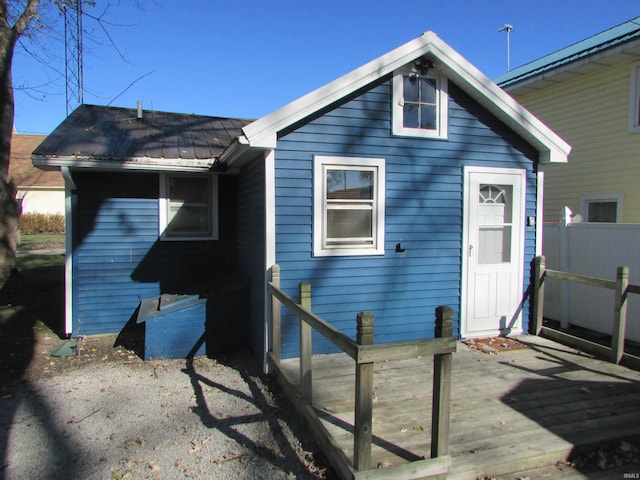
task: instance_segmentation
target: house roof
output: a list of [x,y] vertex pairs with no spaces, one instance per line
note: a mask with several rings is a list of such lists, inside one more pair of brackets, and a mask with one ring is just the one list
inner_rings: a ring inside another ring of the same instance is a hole
[[9,176],[18,188],[25,187],[64,187],[64,181],[60,172],[50,171],[44,171],[33,166],[31,160],[31,152],[47,137],[43,135],[26,135],[13,133],[11,141],[11,153],[9,167]]
[[640,16],[552,53],[512,70],[496,79],[496,83],[510,91],[515,87],[520,87],[544,80],[548,82],[557,82],[604,67],[632,58],[637,58],[640,53]]
[[241,134],[241,129],[250,120],[150,111],[142,111],[142,118],[138,119],[136,109],[89,105],[78,106],[33,152],[32,159],[34,165],[49,167],[88,167],[114,169],[143,169],[185,171],[201,171],[210,169],[221,152]]
[[[396,70],[423,56],[433,61],[436,65],[437,70],[448,77],[502,121],[539,150],[541,162],[566,162],[571,147],[539,120],[453,49],[432,32],[427,32],[419,37],[372,61],[334,81],[251,123],[243,128],[244,137],[240,141],[251,147],[271,149],[276,147],[278,133],[323,110],[377,80],[391,74]],[[237,154],[231,161],[242,157]]]

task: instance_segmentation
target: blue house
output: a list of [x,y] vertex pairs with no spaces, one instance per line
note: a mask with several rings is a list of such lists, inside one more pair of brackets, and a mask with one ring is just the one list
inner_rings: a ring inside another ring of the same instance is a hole
[[[212,299],[207,309],[207,339],[222,346],[246,345],[262,360],[269,345],[270,300],[265,288],[273,263],[281,265],[283,289],[295,298],[300,281],[312,283],[312,310],[345,333],[355,335],[355,314],[366,309],[376,316],[376,343],[433,337],[434,309],[441,304],[452,307],[457,323],[454,334],[466,338],[528,331],[528,291],[530,262],[540,252],[542,180],[539,168],[541,163],[566,162],[571,147],[438,37],[429,32],[256,121],[145,112],[138,119],[135,110],[82,105],[33,152],[33,163],[43,168],[61,168],[66,179],[69,213],[67,331],[75,335],[120,331],[133,318],[141,299],[163,294],[200,295]],[[283,314],[283,357],[297,353],[297,321]],[[332,351],[320,338],[314,342],[315,353]]]

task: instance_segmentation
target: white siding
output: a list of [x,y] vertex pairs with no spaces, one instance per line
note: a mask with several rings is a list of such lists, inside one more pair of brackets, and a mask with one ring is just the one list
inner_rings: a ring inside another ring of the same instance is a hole
[[622,194],[622,223],[640,223],[640,133],[631,133],[629,127],[631,60],[623,63],[530,93],[516,97],[521,103],[539,117],[573,146],[568,165],[544,165],[545,179],[545,220],[559,220],[562,207],[568,206],[575,212],[580,212],[580,198],[585,195],[606,194]]

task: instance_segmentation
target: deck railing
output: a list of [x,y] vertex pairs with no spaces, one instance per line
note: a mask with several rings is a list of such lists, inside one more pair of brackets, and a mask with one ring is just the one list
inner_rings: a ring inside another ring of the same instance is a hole
[[[300,284],[300,303],[294,300],[280,289],[280,268],[275,264],[272,268],[272,281],[268,283],[268,290],[272,297],[272,315],[271,348],[268,354],[270,364],[284,389],[309,423],[318,441],[337,472],[344,478],[424,478],[428,476],[445,474],[450,466],[450,459],[448,455],[452,353],[456,351],[456,339],[452,336],[453,314],[449,307],[439,307],[436,311],[436,338],[427,340],[378,344],[374,344],[374,316],[368,312],[360,312],[357,316],[357,336],[355,341],[312,312],[311,307],[311,284],[304,282]],[[403,465],[382,469],[371,469],[373,393],[374,363],[414,358],[432,355],[434,359],[431,443],[431,458],[410,463],[410,469]],[[354,454],[351,462],[337,445],[313,409],[312,329],[317,331],[355,361],[355,371]],[[287,377],[281,368],[281,334],[280,319],[282,305],[298,317],[300,324],[299,387]]]
[[[629,269],[625,265],[617,268],[615,281],[554,270],[546,268],[545,257],[539,256],[534,259],[533,277],[532,314],[531,333],[544,336],[581,349],[587,352],[604,357],[609,358],[611,362],[618,364],[623,362],[635,368],[640,368],[640,357],[625,353],[625,337],[627,314],[627,304],[628,294],[640,294],[640,286],[629,283]],[[611,346],[609,347],[550,328],[543,326],[545,278],[550,278],[613,290],[614,294],[614,301],[612,307],[612,333]]]

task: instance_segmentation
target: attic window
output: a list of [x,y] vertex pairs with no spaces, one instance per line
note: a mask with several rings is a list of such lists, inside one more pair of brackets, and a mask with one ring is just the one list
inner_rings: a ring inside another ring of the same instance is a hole
[[393,135],[447,139],[448,131],[447,127],[448,111],[448,96],[446,79],[440,75],[411,66],[395,73],[393,79]]
[[161,174],[160,179],[159,223],[161,240],[214,240],[218,238],[217,217],[217,176],[209,175]]

